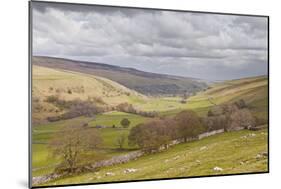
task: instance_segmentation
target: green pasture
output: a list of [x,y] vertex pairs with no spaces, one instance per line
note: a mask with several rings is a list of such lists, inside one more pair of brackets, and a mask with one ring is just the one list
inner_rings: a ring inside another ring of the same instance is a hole
[[[268,134],[267,130],[255,131],[243,130],[240,131],[224,133],[213,136],[197,141],[177,145],[163,152],[147,155],[128,163],[103,168],[99,171],[65,178],[46,183],[46,185],[72,184],[77,183],[92,183],[131,180],[152,179],[178,177],[201,176],[209,175],[232,174],[239,173],[262,172],[268,172],[268,162],[267,155],[261,155],[268,151],[267,140]],[[130,173],[126,173],[125,170],[130,168],[136,169],[136,172]],[[219,167],[223,169],[220,171],[215,171],[213,167]],[[113,176],[106,176],[106,173],[111,173]]]
[[[49,123],[36,126],[32,129],[32,162],[33,172],[34,176],[43,175],[52,172],[55,166],[60,160],[52,156],[52,150],[48,147],[48,143],[55,133],[59,132],[61,128],[76,124],[80,125],[89,122],[89,126],[93,127],[97,125],[101,125],[107,127],[105,128],[97,129],[103,139],[103,143],[99,152],[99,153],[103,154],[105,158],[109,158],[113,156],[125,153],[129,151],[133,150],[133,147],[129,147],[126,140],[123,150],[119,150],[116,141],[118,137],[122,134],[128,135],[130,128],[138,124],[146,121],[150,119],[137,115],[120,112],[112,111],[114,112],[109,112],[95,116],[95,118],[81,117],[76,118],[68,120],[64,120],[56,122]],[[119,122],[124,118],[129,119],[131,123],[129,128],[123,129]],[[117,128],[112,128],[113,123]]]

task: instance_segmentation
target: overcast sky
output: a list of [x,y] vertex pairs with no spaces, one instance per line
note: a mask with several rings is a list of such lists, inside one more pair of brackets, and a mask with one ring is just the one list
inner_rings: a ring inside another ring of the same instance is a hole
[[139,9],[133,9],[93,6],[87,6],[63,4],[53,4],[33,2],[33,54],[38,55],[59,57],[97,62],[133,68],[151,72],[193,77],[211,80],[222,80],[261,75],[265,75],[267,71],[267,19],[263,17],[257,17],[237,16],[183,12],[160,11]]

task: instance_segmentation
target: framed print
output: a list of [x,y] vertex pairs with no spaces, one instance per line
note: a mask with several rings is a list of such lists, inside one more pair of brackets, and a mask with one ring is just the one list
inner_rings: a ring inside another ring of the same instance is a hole
[[140,181],[265,173],[269,172],[269,16],[146,8],[51,2],[31,1],[29,5],[29,73],[30,88],[29,101],[29,138],[30,188]]

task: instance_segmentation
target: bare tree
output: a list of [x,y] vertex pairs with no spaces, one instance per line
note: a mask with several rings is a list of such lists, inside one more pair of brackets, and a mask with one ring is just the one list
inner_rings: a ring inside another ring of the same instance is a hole
[[95,129],[81,126],[73,126],[67,126],[61,131],[56,134],[50,142],[50,147],[52,148],[54,156],[58,156],[62,158],[61,164],[57,167],[57,171],[61,171],[70,173],[74,173],[78,166],[82,166],[83,163],[86,158],[88,152],[93,152],[102,142],[101,138]]
[[177,124],[178,137],[181,138],[183,138],[186,143],[187,141],[187,139],[190,138],[194,138],[198,136],[204,130],[203,126],[202,126],[199,118],[196,113],[190,110],[186,110],[181,112],[175,116],[175,120]]
[[126,141],[126,136],[123,132],[121,135],[119,135],[116,141],[117,146],[121,149],[123,149],[124,145]]
[[231,114],[230,118],[231,124],[229,124],[228,130],[233,130],[242,129],[247,129],[254,126],[255,124],[255,119],[252,114],[249,110],[244,108],[244,109],[239,110]]

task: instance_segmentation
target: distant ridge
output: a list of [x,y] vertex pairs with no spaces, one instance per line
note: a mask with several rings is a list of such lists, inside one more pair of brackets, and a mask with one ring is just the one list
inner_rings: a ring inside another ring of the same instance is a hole
[[137,73],[135,74],[141,73],[146,74],[149,76],[153,75],[157,75],[160,77],[168,77],[175,78],[173,77],[181,78],[199,80],[203,80],[199,78],[180,76],[178,76],[170,74],[165,74],[150,72],[140,70],[133,68],[117,66],[118,65],[112,65],[104,63],[97,62],[83,61],[70,59],[57,57],[39,56],[33,56],[33,61],[34,59],[34,58],[51,59],[56,59],[59,61],[68,61],[73,63],[77,63],[85,67],[89,66],[89,68],[93,67],[93,65],[98,68],[99,67],[104,69],[108,68],[109,69],[116,69],[116,71],[129,71],[127,70]]
[[84,73],[91,74],[103,77],[110,79],[138,92],[148,95],[177,95],[185,93],[194,93],[206,88],[207,84],[202,80],[194,78],[185,77],[162,74],[146,72],[135,69],[100,63],[83,61],[73,60],[61,58],[54,57],[38,56],[34,56],[32,60],[32,64],[57,69],[61,69],[79,72]]

